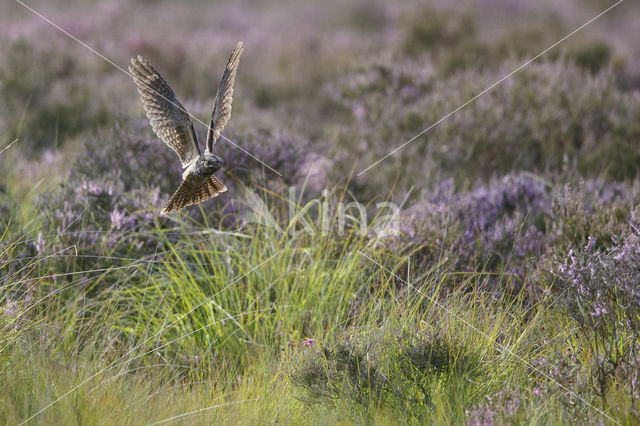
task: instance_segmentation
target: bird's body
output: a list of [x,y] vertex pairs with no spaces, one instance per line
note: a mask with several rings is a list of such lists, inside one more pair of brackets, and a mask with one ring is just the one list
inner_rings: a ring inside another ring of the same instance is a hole
[[144,108],[154,131],[163,141],[177,153],[184,169],[182,183],[162,210],[163,214],[194,204],[199,203],[227,191],[227,187],[215,177],[214,173],[223,166],[223,160],[211,152],[230,116],[234,82],[240,56],[243,50],[242,42],[238,42],[230,57],[219,86],[208,131],[205,153],[201,153],[193,125],[187,112],[181,104],[172,90],[160,75],[141,55],[131,60],[132,64],[129,69],[138,88]]
[[214,154],[206,153],[201,155],[186,168],[183,173],[183,180],[190,176],[204,178],[213,174],[223,166],[223,160]]

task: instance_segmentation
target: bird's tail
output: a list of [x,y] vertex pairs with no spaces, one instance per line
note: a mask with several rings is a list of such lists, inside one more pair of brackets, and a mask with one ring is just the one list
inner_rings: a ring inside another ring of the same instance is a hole
[[187,206],[199,203],[211,198],[216,197],[221,193],[227,191],[227,186],[212,175],[206,178],[202,179],[187,177],[182,183],[163,208],[161,212],[163,214],[182,209]]

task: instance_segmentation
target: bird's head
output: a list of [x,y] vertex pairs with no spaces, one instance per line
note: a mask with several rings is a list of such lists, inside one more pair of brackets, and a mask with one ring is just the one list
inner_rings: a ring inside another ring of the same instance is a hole
[[223,166],[223,160],[219,157],[211,153],[205,153],[199,157],[196,164],[196,169],[199,174],[208,175],[212,174],[218,170]]

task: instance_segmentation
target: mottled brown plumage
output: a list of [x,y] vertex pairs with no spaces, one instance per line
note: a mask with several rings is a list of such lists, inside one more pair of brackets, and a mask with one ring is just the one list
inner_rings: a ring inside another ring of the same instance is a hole
[[146,114],[155,133],[162,140],[178,154],[183,168],[183,182],[162,210],[163,214],[201,202],[227,191],[227,187],[212,175],[223,165],[222,159],[212,153],[213,148],[230,117],[234,82],[240,57],[243,51],[242,42],[239,42],[231,54],[220,82],[208,131],[205,153],[201,153],[194,128],[187,111],[181,104],[170,87],[155,69],[141,56],[132,59],[129,70],[137,86]]
[[180,158],[183,167],[186,167],[201,154],[196,140],[194,128],[188,113],[169,86],[156,70],[141,55],[131,60],[132,64],[129,69],[137,86],[146,114],[155,133],[162,140],[177,153]]
[[209,126],[206,144],[206,149],[210,152],[217,141],[224,127],[230,118],[232,107],[233,88],[240,57],[243,51],[242,47],[242,43],[238,43],[231,55],[227,64],[216,95],[216,100],[212,114],[211,121]]
[[171,198],[162,209],[162,215],[171,211],[181,209],[187,206],[199,203],[210,198],[217,197],[219,194],[227,191],[227,187],[214,176],[204,177],[189,175],[183,181]]

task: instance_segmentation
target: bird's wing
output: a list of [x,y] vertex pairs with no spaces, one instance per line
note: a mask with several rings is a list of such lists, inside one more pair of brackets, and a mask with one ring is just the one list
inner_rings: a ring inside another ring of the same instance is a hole
[[179,210],[187,206],[199,203],[211,198],[216,197],[221,193],[227,191],[226,185],[221,182],[215,176],[211,176],[203,178],[195,176],[188,176],[182,183],[163,208],[161,213],[165,214],[172,211]]
[[233,87],[239,61],[241,55],[243,51],[243,43],[239,42],[234,49],[229,58],[220,83],[218,89],[211,120],[208,131],[206,146],[207,152],[211,152],[230,116],[232,107]]
[[170,87],[155,69],[141,56],[132,59],[129,69],[137,86],[147,116],[153,129],[157,135],[161,139],[178,154],[183,167],[187,166],[199,157],[200,151],[193,126],[188,114]]

